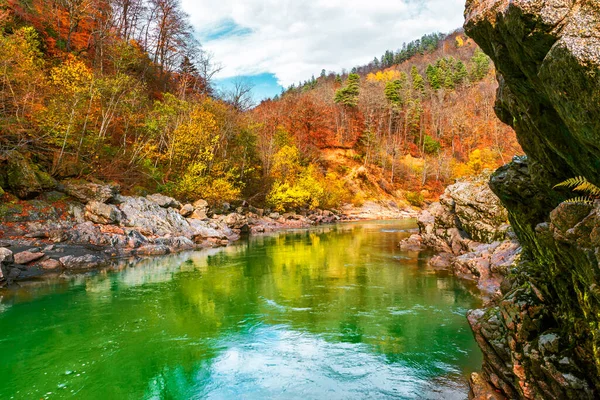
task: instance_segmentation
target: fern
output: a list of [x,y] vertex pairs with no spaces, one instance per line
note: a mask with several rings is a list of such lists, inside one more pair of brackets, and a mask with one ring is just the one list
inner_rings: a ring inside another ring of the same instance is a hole
[[594,184],[590,182],[583,175],[578,177],[570,178],[554,186],[555,189],[560,188],[565,188],[570,189],[575,192],[579,192],[585,195],[584,196],[576,197],[565,201],[565,203],[576,203],[593,204],[596,199],[600,199],[600,188]]
[[555,190],[557,188],[568,188],[572,189],[581,185],[587,182],[588,182],[586,178],[581,176],[578,177],[572,178],[571,178],[564,181],[554,186]]
[[567,203],[569,204],[573,203],[582,204],[588,204],[592,205],[594,203],[594,199],[590,197],[576,197],[564,201],[563,203]]

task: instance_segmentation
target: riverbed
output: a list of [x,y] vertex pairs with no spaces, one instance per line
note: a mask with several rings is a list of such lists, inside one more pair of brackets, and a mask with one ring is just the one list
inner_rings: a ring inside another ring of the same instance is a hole
[[468,391],[467,376],[481,367],[481,355],[466,320],[466,310],[480,306],[479,300],[457,278],[427,268],[428,254],[401,251],[396,244],[411,233],[413,221],[353,223],[254,237],[224,248],[141,260],[120,270],[43,281],[0,294],[0,399],[80,398],[85,399],[428,399],[466,399]]

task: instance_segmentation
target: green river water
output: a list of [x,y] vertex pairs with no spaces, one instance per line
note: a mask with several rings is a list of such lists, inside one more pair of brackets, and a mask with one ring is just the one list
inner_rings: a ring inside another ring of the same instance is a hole
[[0,399],[327,399],[465,399],[467,395],[467,376],[481,366],[481,356],[466,320],[465,311],[480,304],[456,278],[428,270],[426,255],[399,251],[397,244],[415,224],[408,222],[379,222],[341,225],[253,238],[223,249],[180,254],[162,258],[148,259],[122,266],[118,270],[38,283],[15,291],[0,292]]

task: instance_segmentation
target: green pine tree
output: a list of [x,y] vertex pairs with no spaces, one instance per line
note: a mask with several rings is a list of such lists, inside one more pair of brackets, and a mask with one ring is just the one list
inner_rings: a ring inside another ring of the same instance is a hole
[[334,102],[338,104],[342,104],[349,107],[356,107],[358,104],[358,98],[360,91],[360,75],[353,73],[348,76],[348,78],[346,82],[346,86],[336,91],[334,99]]
[[418,71],[416,67],[417,66],[412,66],[411,70],[412,84],[414,90],[422,94],[424,94],[425,90],[425,82],[422,76]]
[[429,64],[426,71],[426,74],[428,82],[431,88],[435,90],[439,90],[441,87],[439,76],[439,72],[438,68],[433,66],[434,65]]

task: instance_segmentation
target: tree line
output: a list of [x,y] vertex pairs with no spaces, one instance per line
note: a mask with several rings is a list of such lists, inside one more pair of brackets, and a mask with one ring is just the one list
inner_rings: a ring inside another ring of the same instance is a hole
[[0,156],[5,158],[17,150],[57,179],[72,177],[118,181],[130,193],[159,191],[185,199],[204,198],[214,203],[244,199],[282,211],[301,208],[336,207],[345,202],[359,200],[353,187],[361,174],[326,164],[328,148],[351,149],[353,162],[377,178],[376,186],[393,195],[399,190],[438,189],[464,166],[477,164],[477,156],[487,166],[514,152],[511,133],[492,117],[493,82],[489,60],[468,43],[459,45],[457,36],[430,35],[405,46],[391,58],[384,55],[385,62],[402,63],[389,68],[370,66],[350,74],[324,74],[252,109],[249,87],[240,82],[231,93],[221,94],[213,86],[213,77],[221,68],[194,38],[194,31],[178,0],[9,0],[0,10]]

